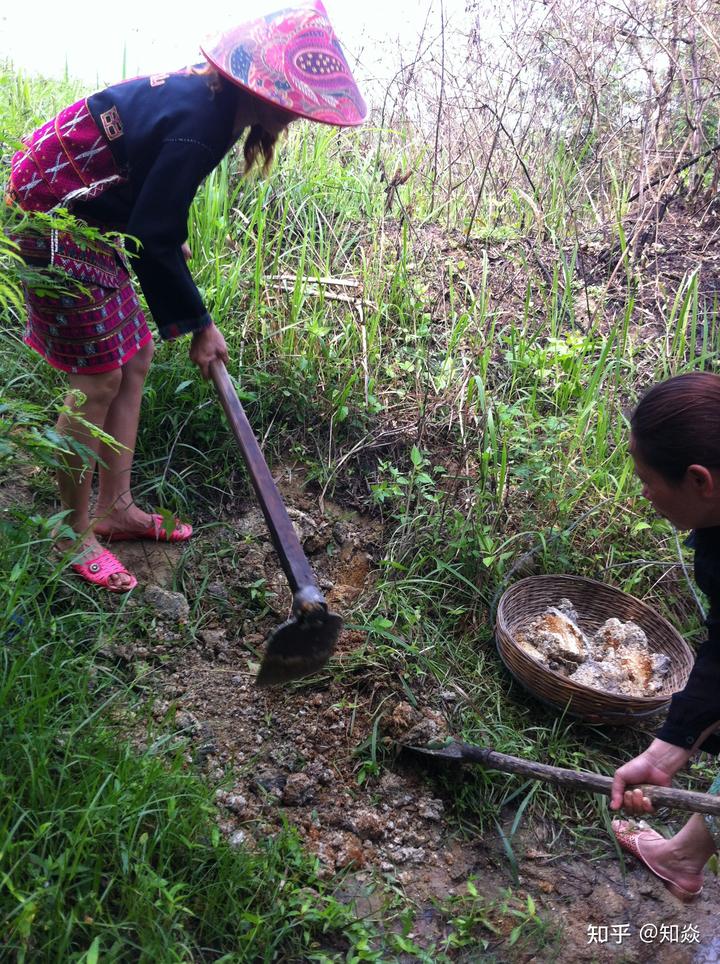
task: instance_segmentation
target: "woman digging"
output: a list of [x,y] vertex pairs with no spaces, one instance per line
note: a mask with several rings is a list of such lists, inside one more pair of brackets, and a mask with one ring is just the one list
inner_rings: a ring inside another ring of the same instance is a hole
[[[720,725],[720,376],[700,372],[678,376],[653,387],[642,399],[631,417],[631,452],[644,494],[656,510],[679,529],[692,529],[696,581],[709,600],[708,639],[700,648],[685,688],[673,696],[668,716],[651,745],[641,754],[615,771],[611,807],[639,816],[652,813],[652,805],[639,789],[625,789],[632,784],[670,785],[672,778],[698,750],[720,753],[720,738],[711,735]],[[720,843],[720,823],[717,818],[695,814],[674,837],[665,838],[641,822],[614,820],[613,830],[620,845],[640,859],[676,897],[689,902],[702,892],[704,867]],[[709,790],[720,795],[720,775]]]
[[[162,340],[190,335],[189,357],[206,379],[213,360],[228,361],[226,342],[206,309],[186,264],[188,212],[199,185],[243,135],[246,174],[258,160],[267,173],[278,136],[299,117],[343,127],[363,122],[366,109],[320,0],[307,0],[224,33],[202,46],[206,63],[174,73],[137,78],[113,86],[71,105],[24,139],[25,147],[12,158],[8,200],[27,212],[51,212],[60,206],[101,231],[127,233],[132,265]],[[57,428],[100,458],[97,502],[92,516],[89,502],[95,465],[73,454],[58,473],[59,495],[75,539],[58,542],[60,550],[73,553],[72,569],[87,581],[121,594],[134,588],[138,581],[101,542],[137,539],[182,542],[192,535],[192,525],[178,521],[167,531],[159,515],[148,514],[135,504],[130,484],[143,388],[153,353],[153,339],[132,286],[125,258],[112,241],[80,244],[67,232],[21,231],[16,239],[27,263],[45,274],[44,285],[24,288],[28,322],[23,340],[66,376],[72,392],[65,401],[70,414],[61,414]],[[102,445],[82,423],[91,423],[120,444]]]

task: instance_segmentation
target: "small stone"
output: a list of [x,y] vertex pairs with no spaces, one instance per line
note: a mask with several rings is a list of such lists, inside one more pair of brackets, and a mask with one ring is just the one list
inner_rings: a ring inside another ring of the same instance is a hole
[[158,586],[147,586],[144,595],[144,601],[154,609],[160,619],[182,623],[187,621],[190,609],[187,599],[180,593],[168,591]]
[[242,794],[230,792],[221,789],[216,792],[216,799],[219,804],[225,808],[238,815],[243,815],[247,809],[247,800]]
[[420,816],[428,820],[438,822],[442,820],[444,815],[444,805],[442,799],[426,798],[421,800],[418,806],[418,812]]
[[201,641],[217,655],[224,653],[229,649],[229,643],[224,630],[203,630],[198,635]]
[[263,791],[279,799],[282,797],[283,791],[287,778],[284,774],[270,768],[260,768],[255,775],[254,786],[261,791],[261,796]]
[[198,733],[200,729],[200,723],[195,715],[187,711],[178,711],[175,716],[175,724],[178,729],[193,734]]
[[359,836],[374,840],[378,840],[383,836],[385,828],[382,819],[370,810],[360,810],[354,813],[346,814],[344,821],[344,826]]
[[315,781],[304,772],[288,775],[282,794],[282,803],[286,806],[303,806],[309,804],[314,799],[316,791],[316,786]]
[[207,594],[216,598],[227,600],[228,598],[228,590],[221,582],[211,582],[207,584],[206,589]]
[[232,849],[239,849],[244,848],[248,841],[248,835],[243,829],[238,829],[232,833],[229,839],[229,844]]

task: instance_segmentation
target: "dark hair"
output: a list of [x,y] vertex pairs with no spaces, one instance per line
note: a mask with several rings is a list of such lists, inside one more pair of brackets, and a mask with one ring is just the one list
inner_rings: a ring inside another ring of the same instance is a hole
[[244,143],[243,150],[245,162],[245,175],[249,174],[256,163],[262,158],[261,171],[265,175],[269,172],[274,156],[274,149],[277,142],[277,135],[269,134],[260,124],[255,124],[250,129]]
[[185,74],[199,76],[204,78],[213,96],[221,90],[222,86],[222,81],[218,72],[209,62],[201,65],[190,65],[185,68]]
[[696,464],[711,468],[720,467],[720,376],[706,372],[695,372],[677,376],[653,386],[641,399],[630,418],[634,451],[643,462],[671,482],[680,482],[690,465]]

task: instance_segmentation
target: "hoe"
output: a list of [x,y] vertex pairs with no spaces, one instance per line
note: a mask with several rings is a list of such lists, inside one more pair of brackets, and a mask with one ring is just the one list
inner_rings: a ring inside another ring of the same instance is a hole
[[293,595],[291,618],[272,631],[267,640],[266,650],[256,681],[258,686],[270,686],[311,675],[321,669],[333,652],[342,628],[342,619],[329,610],[288,514],[223,362],[215,361],[210,364],[210,373],[249,474],[273,544]]

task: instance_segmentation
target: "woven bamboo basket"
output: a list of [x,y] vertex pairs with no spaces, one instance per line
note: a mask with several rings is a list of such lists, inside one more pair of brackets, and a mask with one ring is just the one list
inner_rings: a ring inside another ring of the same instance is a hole
[[[496,616],[496,642],[500,656],[510,673],[536,698],[579,719],[596,724],[626,724],[662,711],[668,704],[673,693],[683,689],[694,661],[694,655],[682,636],[665,619],[644,603],[618,589],[597,581],[575,576],[545,575],[525,578],[512,585],[501,597]],[[610,616],[637,623],[646,634],[650,650],[670,656],[671,666],[660,691],[652,696],[640,697],[617,695],[574,682],[545,666],[518,647],[514,638],[517,631],[549,606],[555,606],[563,596],[570,599],[578,614],[580,626],[587,635],[592,635]]]

